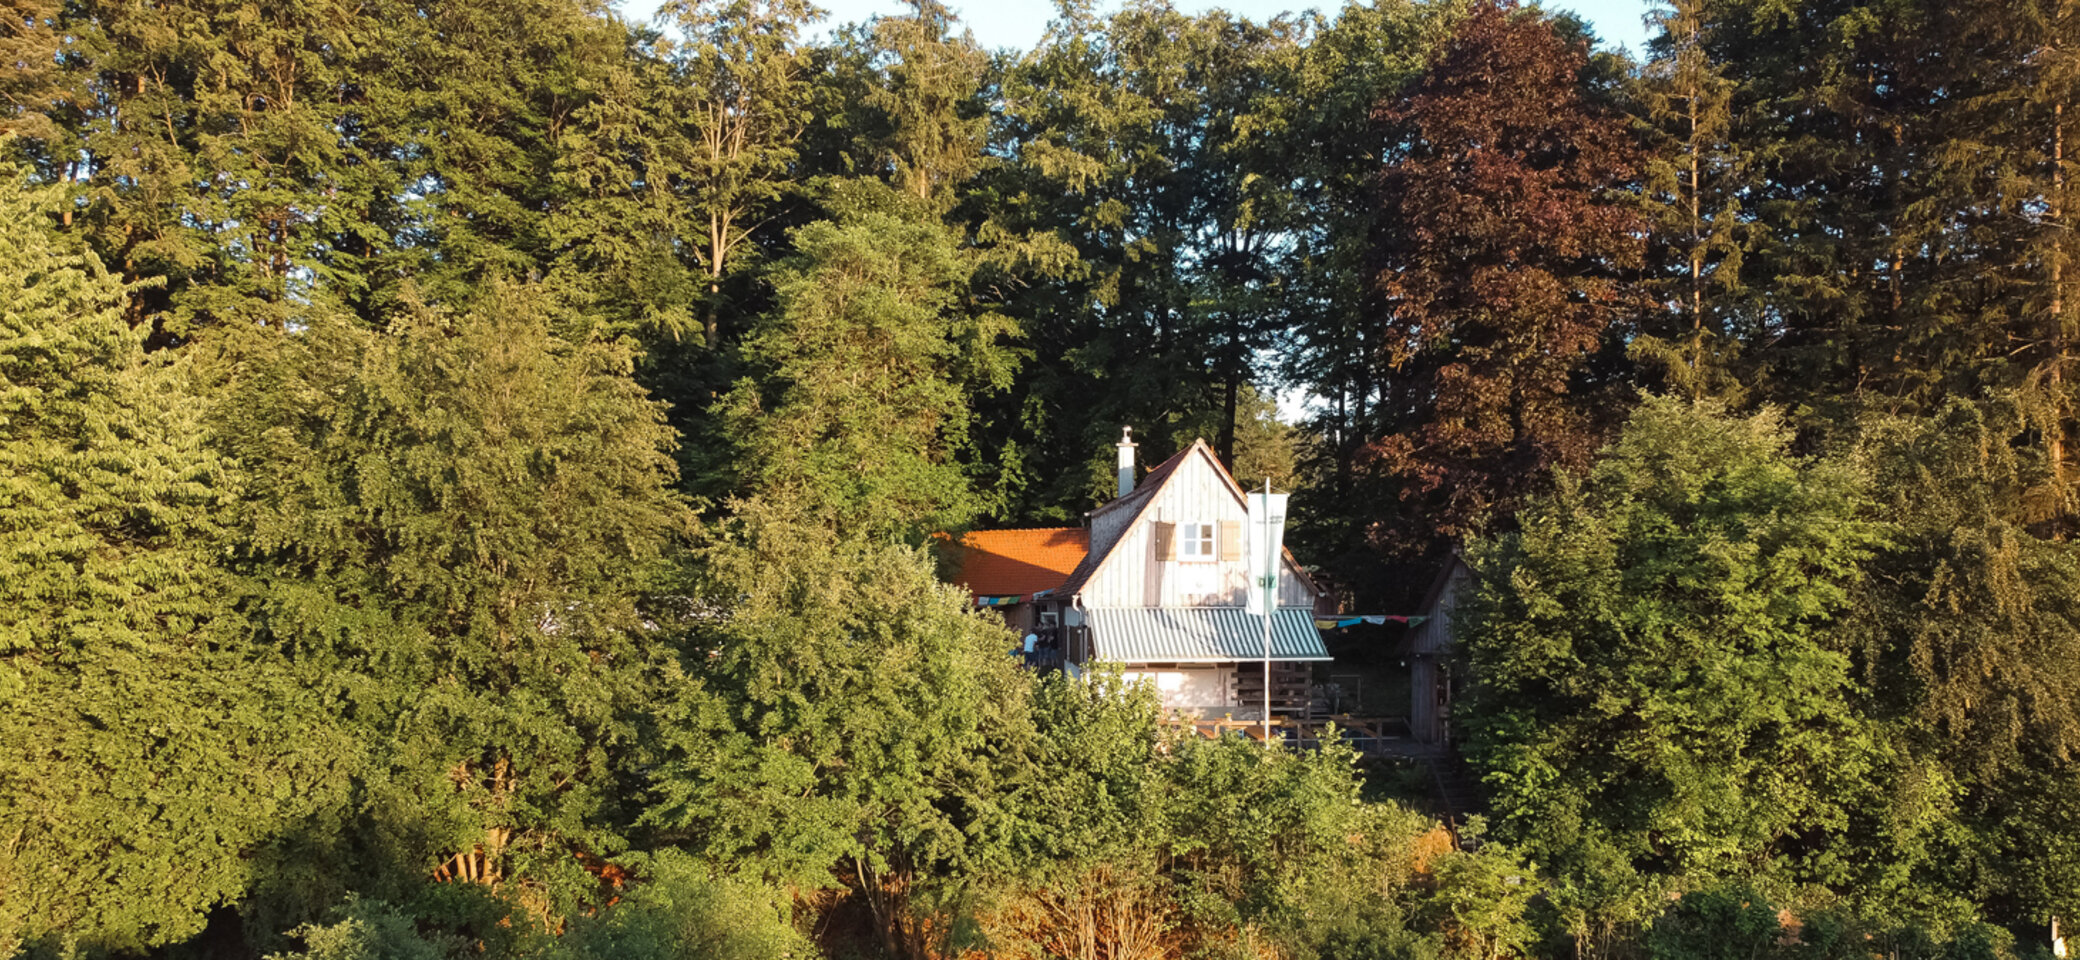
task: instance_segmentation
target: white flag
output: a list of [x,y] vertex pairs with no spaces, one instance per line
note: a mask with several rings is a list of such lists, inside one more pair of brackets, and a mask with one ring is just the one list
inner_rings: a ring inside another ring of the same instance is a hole
[[1253,615],[1263,615],[1277,609],[1277,596],[1282,565],[1282,540],[1288,494],[1253,492],[1247,496],[1249,518],[1247,528],[1250,585],[1246,601],[1247,612]]

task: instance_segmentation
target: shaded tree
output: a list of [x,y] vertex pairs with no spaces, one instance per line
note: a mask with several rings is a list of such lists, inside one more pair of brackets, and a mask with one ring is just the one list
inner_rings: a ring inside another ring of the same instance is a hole
[[197,327],[227,320],[286,323],[313,298],[345,307],[373,324],[401,301],[407,276],[425,298],[467,303],[488,277],[546,270],[555,258],[546,215],[562,200],[554,168],[558,138],[588,101],[597,77],[624,55],[623,27],[581,0],[524,0],[488,5],[343,4],[324,0],[268,5],[186,1],[145,7],[90,2],[64,5],[50,20],[49,32],[63,38],[55,82],[65,93],[47,113],[51,122],[19,145],[46,181],[79,184],[76,222],[105,261],[125,277],[164,279],[135,293],[130,321],[159,327],[158,344],[178,343]]
[[1021,320],[1033,358],[1002,402],[984,409],[984,427],[991,441],[1019,443],[1031,482],[1010,516],[1063,518],[1109,496],[1109,451],[1122,423],[1147,429],[1174,416],[1202,422],[1201,411],[1217,411],[1209,437],[1231,461],[1239,399],[1262,375],[1258,353],[1282,321],[1286,279],[1274,265],[1297,207],[1277,166],[1291,155],[1269,113],[1288,107],[1282,84],[1303,28],[1290,18],[1259,25],[1218,12],[1195,17],[1155,4],[1136,4],[1103,19],[1078,6],[1066,8],[1039,49],[1006,69],[1000,81],[1003,116],[994,135],[1007,160],[980,180],[975,191],[992,229],[1049,236],[1075,253],[1048,281],[1013,290],[1004,299],[1004,312]]
[[1944,818],[1959,828],[1935,851],[1939,863],[1897,880],[1938,896],[1984,904],[1992,918],[2024,928],[2080,911],[2072,882],[2080,876],[2080,855],[2067,840],[2080,829],[2080,783],[2073,756],[2080,742],[2080,564],[2072,545],[2031,533],[2035,518],[2054,506],[2031,496],[2051,470],[2042,448],[2006,441],[2024,433],[2025,407],[2015,402],[1981,404],[1956,401],[1926,418],[1872,418],[1862,441],[1877,474],[1881,514],[1898,526],[1897,546],[1877,561],[1858,596],[1849,636],[1876,713],[1894,722],[1893,741],[1956,791]]

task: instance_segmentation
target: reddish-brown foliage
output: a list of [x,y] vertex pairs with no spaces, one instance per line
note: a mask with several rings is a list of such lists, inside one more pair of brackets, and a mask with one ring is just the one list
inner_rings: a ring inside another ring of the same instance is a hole
[[1423,534],[1457,536],[1485,512],[1508,509],[1555,465],[1582,465],[1598,444],[1602,425],[1582,380],[1589,361],[1638,301],[1631,279],[1642,261],[1644,221],[1618,189],[1634,177],[1639,158],[1620,117],[1586,100],[1579,79],[1585,56],[1562,41],[1549,22],[1506,3],[1484,2],[1475,7],[1410,94],[1378,111],[1404,148],[1381,174],[1383,205],[1378,248],[1387,356],[1402,422],[1372,448],[1383,465],[1409,481],[1406,496],[1422,502]]
[[1458,849],[1458,844],[1456,839],[1447,827],[1440,825],[1433,828],[1415,840],[1412,851],[1412,863],[1413,871],[1418,877],[1427,878],[1432,874],[1431,864],[1434,859],[1444,854]]

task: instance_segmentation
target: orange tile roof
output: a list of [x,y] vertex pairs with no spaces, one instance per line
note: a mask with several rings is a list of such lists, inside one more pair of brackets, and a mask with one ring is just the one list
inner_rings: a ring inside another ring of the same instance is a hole
[[978,596],[1024,595],[1061,586],[1083,558],[1089,545],[1088,529],[1080,527],[972,531],[958,540],[957,572],[953,580]]

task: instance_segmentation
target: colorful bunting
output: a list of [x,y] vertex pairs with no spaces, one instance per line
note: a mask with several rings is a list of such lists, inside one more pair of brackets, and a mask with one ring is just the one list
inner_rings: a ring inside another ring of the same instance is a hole
[[1318,629],[1339,629],[1363,623],[1379,625],[1389,622],[1404,624],[1412,627],[1422,624],[1428,617],[1421,615],[1404,616],[1394,615],[1361,615],[1330,619],[1316,619]]

